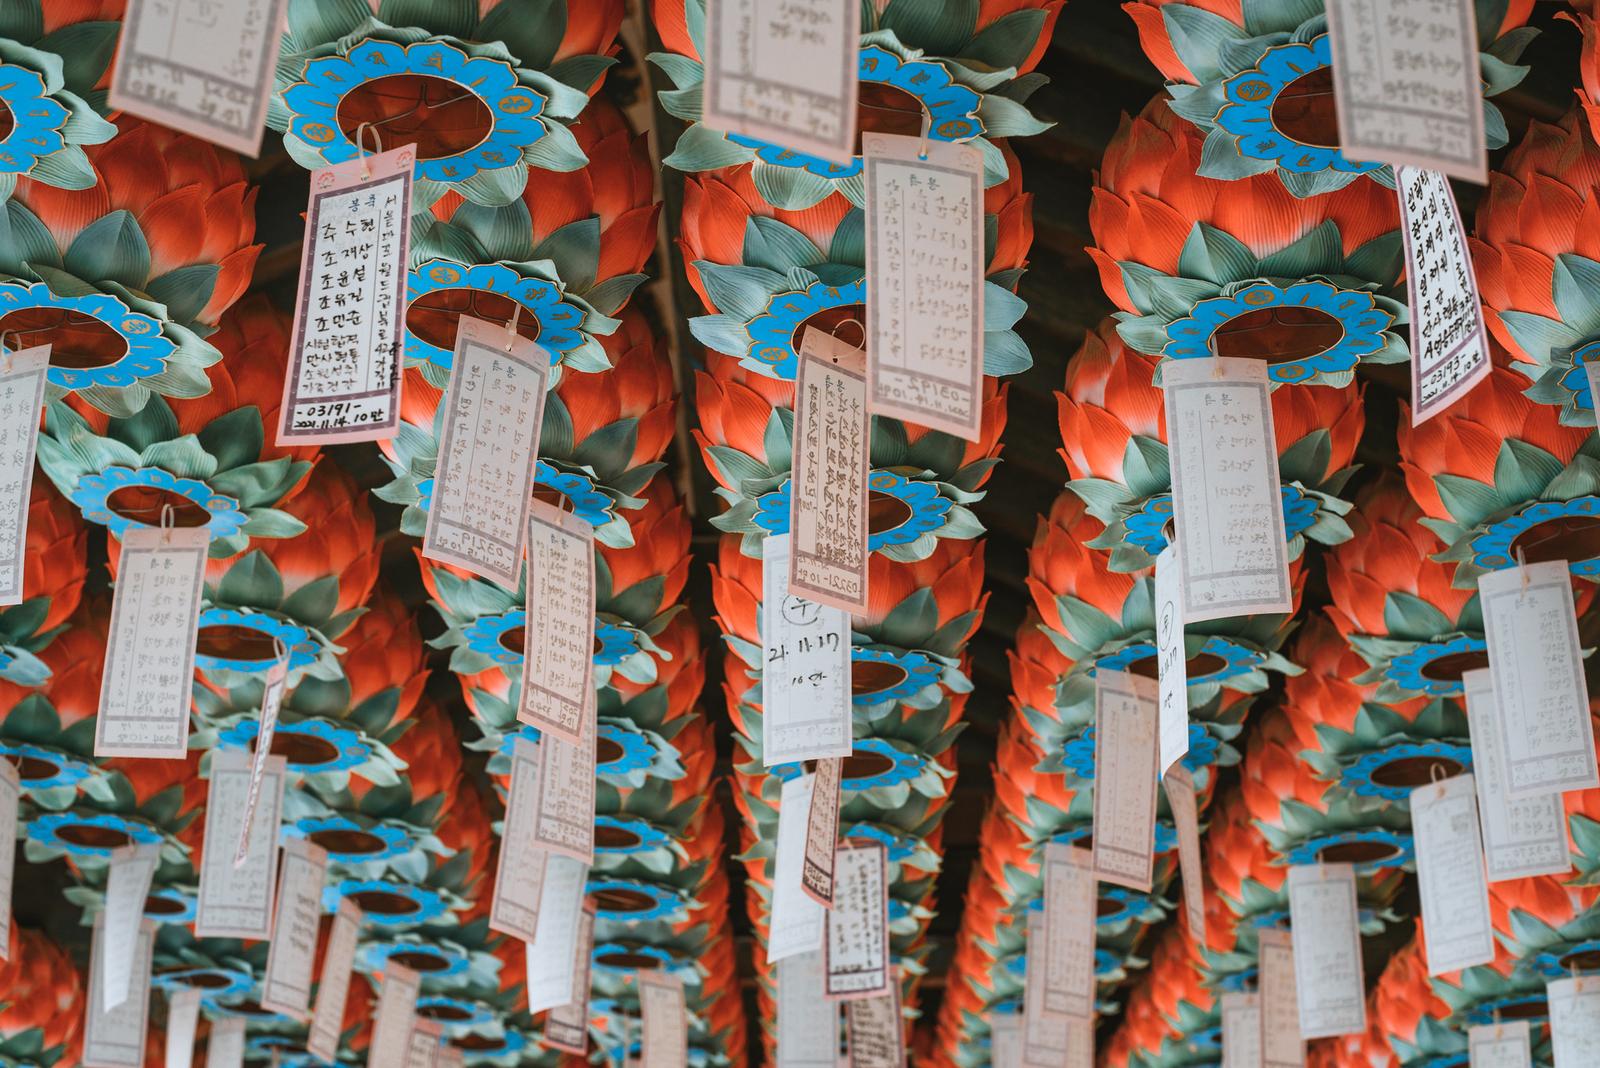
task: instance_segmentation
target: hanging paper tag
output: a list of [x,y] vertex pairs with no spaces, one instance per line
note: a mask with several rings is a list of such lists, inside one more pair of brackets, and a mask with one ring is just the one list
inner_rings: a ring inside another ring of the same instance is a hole
[[1478,583],[1497,712],[1498,738],[1506,780],[1505,795],[1512,800],[1600,787],[1581,651],[1567,561],[1551,561],[1482,574]]
[[549,854],[531,844],[538,810],[540,748],[547,739],[535,743],[524,737],[514,738],[510,779],[489,917],[489,927],[532,944],[536,939],[539,905]]
[[1153,680],[1104,667],[1096,668],[1095,773],[1093,796],[1094,833],[1092,846],[1095,870],[1100,879],[1145,892],[1152,888],[1157,776],[1157,716],[1158,684]]
[[1258,1009],[1260,1022],[1259,1051],[1261,1068],[1303,1068],[1305,1061],[1305,1042],[1300,1030],[1297,976],[1293,938],[1289,932],[1271,928],[1261,928],[1258,933]]
[[312,172],[293,331],[277,438],[279,444],[345,443],[393,438],[399,430],[406,287],[415,146],[409,145],[379,154],[367,155]]
[[122,1004],[129,996],[138,936],[143,920],[149,888],[160,858],[160,846],[152,843],[122,846],[112,851],[108,873],[103,920],[100,987],[103,997],[102,1010],[109,1013]]
[[821,904],[802,889],[806,839],[815,775],[808,773],[794,777],[782,783],[770,903],[766,959],[769,965],[793,955],[820,949],[823,928],[824,910]]
[[[550,1007],[543,1030],[543,1043],[546,1047],[580,1055],[586,1054],[588,1038],[588,1014],[595,908],[586,905],[578,911],[576,936],[573,940],[570,991],[567,1002]],[[581,902],[582,889],[580,885],[579,896]]]
[[903,1023],[896,983],[891,983],[886,993],[875,997],[850,1001],[846,1006],[847,1038],[851,1068],[904,1068],[906,1061]]
[[271,753],[277,718],[286,683],[287,661],[279,658],[270,669],[264,683],[262,704],[252,758],[250,787],[245,814],[235,844],[233,863],[236,868],[245,862],[248,844],[248,837],[258,805],[262,778]]
[[362,910],[351,899],[343,898],[334,917],[319,979],[314,1009],[306,1045],[308,1051],[325,1062],[336,1061],[352,970],[363,918]]
[[1243,358],[1168,359],[1161,364],[1172,486],[1172,498],[1185,623],[1257,614],[1289,614],[1295,609],[1288,562],[1276,443],[1266,361]]
[[762,667],[762,758],[764,766],[850,755],[852,749],[851,630],[849,613],[788,593],[790,536],[769,535],[763,540]]
[[28,594],[23,588],[28,522],[37,442],[51,346],[43,345],[0,355],[0,606],[20,604]]
[[1547,984],[1547,998],[1555,1068],[1582,1068],[1600,1063],[1600,980],[1593,976],[1554,980]]
[[775,967],[776,1007],[776,1068],[836,1068],[838,1051],[839,1005],[824,996],[825,969],[822,950],[814,948],[786,956]]
[[1187,675],[1181,572],[1175,546],[1169,542],[1156,559],[1153,588],[1155,603],[1159,690],[1159,746],[1158,769],[1169,769],[1187,754],[1189,746]]
[[94,749],[95,757],[136,757],[182,759],[186,754],[194,665],[203,579],[210,543],[209,528],[161,529],[135,526],[123,533],[103,670]]
[[870,421],[866,412],[866,353],[818,329],[807,327],[802,337],[795,394],[788,589],[793,594],[861,616],[868,609],[868,486]]
[[[444,409],[432,498],[424,533],[423,556],[468,570],[508,589],[515,589],[521,576],[550,359],[546,350],[507,328],[464,316],[460,317]],[[530,609],[544,607],[530,595]]]
[[197,989],[185,989],[175,993],[169,998],[165,1042],[165,1068],[191,1068],[201,1001],[201,991]]
[[528,514],[527,532],[528,570],[521,698],[518,720],[573,743],[580,741],[584,712],[594,699],[593,664],[596,594],[593,528],[581,518],[537,499]]
[[1064,1061],[1068,1046],[1071,1018],[1062,1012],[1051,1011],[1047,1004],[1048,950],[1044,948],[1048,940],[1046,916],[1041,912],[1029,911],[1026,921],[1026,955],[1024,980],[1023,1047],[1022,1059],[1025,1065],[1035,1068],[1054,1068]]
[[226,4],[202,0],[128,0],[112,72],[109,107],[181,131],[251,157],[258,157],[279,54],[280,36],[289,0],[238,0]]
[[442,1029],[438,1023],[427,1020],[417,1020],[414,1024],[407,1043],[405,1068],[434,1068],[437,1053],[441,1044]]
[[[240,750],[213,750],[211,754],[195,930],[197,937],[268,939],[271,933],[281,811],[286,777],[286,757],[269,756],[259,783],[260,803],[251,819],[251,798],[255,788],[251,754]],[[234,863],[233,846],[246,819],[251,821],[243,865]]]
[[910,421],[976,442],[981,439],[984,332],[984,170],[981,152],[975,146],[891,134],[865,133],[862,137],[865,188],[868,367],[871,414]]
[[890,985],[891,969],[888,918],[888,879],[886,850],[881,841],[840,843],[835,853],[837,872],[834,903],[825,915],[824,936],[826,976],[825,993],[830,999],[847,1000],[874,997],[885,993]]
[[276,913],[259,1003],[265,1008],[302,1020],[308,1018],[314,964],[320,927],[322,894],[327,870],[327,852],[307,839],[295,839],[284,845]]
[[372,1031],[369,1065],[406,1065],[410,1036],[415,1022],[415,1007],[420,988],[419,973],[390,959],[385,964]]
[[1201,854],[1198,821],[1198,802],[1192,774],[1180,760],[1169,767],[1162,781],[1176,832],[1186,917],[1191,938],[1198,945],[1206,945],[1206,923],[1204,881],[1204,866]]
[[1045,1011],[1088,1019],[1093,1015],[1095,1002],[1095,929],[1097,884],[1091,851],[1052,840],[1045,847],[1043,862],[1043,939],[1029,942],[1029,968],[1036,963],[1042,968],[1042,995]]
[[639,970],[637,975],[643,1030],[641,1061],[648,1068],[687,1068],[688,1015],[682,977],[664,972]]
[[206,1048],[206,1068],[243,1068],[246,1043],[246,1021],[241,1017],[230,1017],[211,1022]]
[[1359,929],[1359,911],[1353,866],[1348,864],[1291,866],[1288,882],[1301,1037],[1306,1039],[1358,1033],[1366,1028],[1365,991]]
[[817,760],[808,812],[805,848],[801,879],[802,889],[826,909],[833,908],[836,888],[835,877],[842,769],[842,759]]
[[465,1052],[448,1041],[444,1041],[440,1046],[435,1055],[434,1068],[465,1068]]
[[1261,1023],[1260,998],[1257,993],[1222,993],[1220,1000],[1220,1008],[1222,1035],[1222,1068],[1262,1068],[1261,1049]]
[[0,757],[0,911],[0,924],[4,929],[0,934],[0,960],[11,960],[10,929],[11,925],[15,858],[15,846],[20,796],[20,778],[16,768],[9,759]]
[[[1430,168],[1482,184],[1487,182],[1486,138],[1481,95],[1479,40],[1472,0],[1386,0],[1381,4],[1352,0],[1327,0],[1326,11],[1341,154],[1348,160],[1384,162]],[[1251,92],[1253,85],[1237,87],[1240,94]]]
[[1480,836],[1476,792],[1472,774],[1463,774],[1412,789],[1410,800],[1428,974],[1434,976],[1494,961],[1495,943]]
[[1001,1012],[994,1010],[990,1020],[990,1063],[993,1068],[1023,1068],[1023,1048],[1022,1017],[1013,1012]]
[[533,829],[532,846],[567,856],[587,865],[593,863],[596,804],[597,726],[592,687],[587,687],[590,699],[580,722],[580,739],[575,745],[554,734],[542,737],[538,747],[540,757],[538,807]]
[[1410,329],[1413,427],[1448,408],[1491,373],[1491,358],[1474,267],[1456,202],[1445,176],[1437,172],[1397,166],[1396,175],[1402,234],[1405,240],[1408,299],[1412,314]]
[[1470,728],[1473,776],[1477,791],[1488,882],[1494,882],[1545,874],[1565,874],[1571,869],[1562,795],[1552,792],[1514,801],[1507,799],[1491,670],[1486,668],[1461,673]]
[[528,1012],[533,1013],[568,1004],[573,999],[575,974],[572,964],[584,902],[588,865],[569,856],[553,855],[548,859],[541,892],[535,939],[526,946]]
[[1475,1026],[1468,1029],[1470,1068],[1532,1068],[1529,1022],[1525,1019],[1508,1022]]
[[142,922],[136,936],[130,969],[131,979],[127,998],[114,1009],[104,1009],[105,996],[99,985],[105,970],[103,964],[103,937],[105,917],[103,913],[96,917],[91,949],[90,994],[85,1011],[86,1022],[82,1058],[83,1068],[142,1068],[145,1062],[146,1032],[148,1014],[152,952],[156,926],[148,921]]

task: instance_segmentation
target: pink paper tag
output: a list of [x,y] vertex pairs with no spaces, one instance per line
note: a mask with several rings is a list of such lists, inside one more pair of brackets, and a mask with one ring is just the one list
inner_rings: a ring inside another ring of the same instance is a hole
[[593,528],[582,519],[543,501],[533,500],[528,517],[525,643],[518,720],[572,743],[579,743],[584,717],[595,697],[592,673],[596,593]]
[[836,877],[834,903],[825,916],[824,941],[826,976],[825,994],[834,1000],[849,1000],[876,997],[887,992],[892,977],[888,921],[888,888],[887,853],[882,843],[857,841],[841,843],[835,852]]
[[557,1049],[582,1056],[588,1052],[588,999],[591,983],[591,957],[593,949],[594,907],[586,904],[580,913],[578,931],[574,944],[573,979],[573,998],[567,1004],[550,1009],[546,1017],[542,1043],[548,1048]]
[[334,918],[324,959],[307,1044],[307,1050],[325,1062],[332,1062],[336,1060],[351,975],[363,917],[361,909],[348,898],[343,898]]
[[641,1061],[650,1068],[687,1068],[688,1014],[682,977],[662,972],[640,970],[637,975],[643,1030]]
[[863,616],[868,609],[868,485],[870,422],[867,412],[865,352],[815,328],[806,328],[802,341],[795,393],[788,593]]
[[832,909],[835,898],[835,878],[842,769],[842,758],[817,760],[809,809],[801,881],[802,889],[826,908]]

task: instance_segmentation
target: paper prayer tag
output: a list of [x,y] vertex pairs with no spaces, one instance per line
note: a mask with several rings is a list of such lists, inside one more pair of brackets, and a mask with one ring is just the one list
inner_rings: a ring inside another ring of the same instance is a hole
[[1103,667],[1096,669],[1095,774],[1093,793],[1094,836],[1092,845],[1095,869],[1099,879],[1146,892],[1152,888],[1157,778],[1157,714],[1158,686],[1157,681]]
[[981,438],[984,331],[984,170],[981,152],[974,146],[892,134],[864,133],[868,365],[871,414],[907,420],[976,442]]
[[1494,882],[1545,874],[1566,874],[1571,866],[1562,794],[1553,792],[1513,801],[1507,800],[1491,669],[1484,668],[1463,672],[1462,681],[1470,730],[1473,776],[1477,791],[1488,882]]
[[[593,864],[595,840],[597,742],[598,724],[591,708],[580,722],[581,737],[577,743],[571,743],[554,734],[542,737],[539,744],[538,803],[531,842],[534,847],[573,858],[585,864]],[[586,696],[592,696],[595,690],[589,687]]]
[[509,590],[516,590],[522,569],[550,361],[546,350],[506,327],[462,315],[458,321],[456,344],[441,416],[442,427],[432,496],[425,527],[422,552],[425,557],[468,570]]
[[993,1068],[1023,1068],[1023,1048],[1022,1019],[1017,1013],[992,1011],[990,1022],[990,1063]]
[[390,439],[399,433],[412,187],[415,146],[409,145],[316,170],[312,175],[291,345],[277,435],[279,444],[342,443]]
[[1582,657],[1567,561],[1549,561],[1482,574],[1479,579],[1480,602],[1492,676],[1499,743],[1507,797],[1511,800],[1600,787]]
[[1551,981],[1547,986],[1547,1000],[1555,1066],[1559,1068],[1600,1064],[1600,977],[1590,975]]
[[1189,745],[1187,674],[1181,570],[1175,546],[1170,542],[1157,557],[1153,586],[1155,602],[1159,692],[1158,736],[1159,740],[1158,769],[1169,769],[1187,754]]
[[1303,1068],[1305,1061],[1305,1041],[1300,1031],[1295,952],[1291,933],[1274,928],[1263,928],[1258,931],[1258,1009],[1260,1028],[1258,1047],[1260,1068]]
[[1353,866],[1348,864],[1297,865],[1290,868],[1288,882],[1300,1035],[1307,1039],[1358,1033],[1366,1028],[1366,998],[1359,930],[1359,911]]
[[837,1068],[839,1025],[839,1004],[824,997],[824,962],[820,947],[808,951],[785,956],[775,966],[776,1008],[776,1061],[779,1068]]
[[369,1065],[389,1065],[398,1067],[406,1064],[410,1037],[415,1023],[415,1007],[420,988],[420,975],[390,959],[384,966],[372,1031],[369,1058]]
[[10,934],[14,880],[15,846],[21,790],[19,772],[9,759],[0,757],[0,909],[4,909],[0,916],[0,960],[11,960]]
[[870,422],[867,410],[866,353],[817,328],[807,327],[803,333],[796,382],[792,450],[789,592],[852,613],[865,615],[868,605],[868,489]]
[[770,901],[766,960],[771,964],[793,955],[818,950],[821,944],[824,914],[822,905],[803,890],[802,881],[805,860],[806,840],[815,775],[807,772],[782,782]]
[[520,736],[514,738],[511,770],[503,832],[501,836],[488,925],[493,929],[531,943],[536,940],[539,905],[549,854],[533,845],[533,830],[538,814],[540,749],[547,739],[536,742]]
[[226,4],[209,0],[128,0],[112,73],[109,107],[175,129],[254,158],[259,154],[289,0],[231,0]]
[[286,684],[287,672],[287,657],[274,661],[264,682],[262,705],[258,723],[258,732],[253,746],[250,787],[245,816],[240,825],[236,841],[233,862],[237,868],[246,862],[249,836],[258,804],[262,778],[271,753],[277,718]]
[[637,974],[643,1035],[640,1061],[651,1068],[688,1068],[688,1014],[682,976],[664,972],[640,970]]
[[569,1002],[552,1007],[546,1016],[542,1040],[546,1047],[580,1055],[586,1054],[588,1047],[588,1012],[595,909],[586,904],[579,912],[576,938],[573,943],[571,996]]
[[168,1000],[167,1025],[165,1037],[165,1068],[190,1068],[193,1062],[193,1056],[202,995],[199,989],[183,989],[172,994]]
[[1220,1000],[1222,1053],[1222,1068],[1261,1068],[1261,1027],[1260,996],[1255,993],[1232,992],[1222,994]]
[[105,906],[102,912],[102,937],[99,961],[103,1012],[110,1012],[123,1003],[129,995],[138,936],[143,922],[149,887],[160,860],[160,845],[152,843],[133,844],[113,849],[108,870]]
[[826,909],[831,909],[835,903],[838,828],[842,774],[842,759],[835,758],[817,761],[808,813],[802,872],[802,890]]
[[1470,0],[1385,0],[1381,5],[1354,0],[1326,0],[1333,87],[1341,152],[1349,161],[1375,161],[1429,168],[1482,184],[1487,182],[1486,140],[1481,91],[1479,44],[1474,6]]
[[878,996],[888,991],[892,973],[889,938],[887,852],[881,842],[850,841],[840,844],[835,853],[836,873],[834,901],[824,920],[825,996],[835,1000],[851,1000]]
[[131,527],[123,533],[96,722],[94,756],[181,759],[186,755],[195,656],[204,574],[211,540],[208,527],[176,528]]
[[230,1017],[212,1021],[206,1047],[206,1068],[243,1068],[246,1042],[246,1021],[241,1017]]
[[1085,1019],[1093,1018],[1095,1003],[1095,936],[1097,884],[1091,851],[1051,840],[1045,847],[1043,865],[1043,937],[1035,942],[1030,928],[1027,963],[1041,968],[1043,1006],[1045,1011]]
[[434,1068],[436,1055],[441,1045],[442,1029],[437,1022],[429,1020],[416,1020],[408,1037],[405,1068]]
[[352,971],[363,919],[361,908],[348,898],[342,898],[333,920],[317,988],[314,1008],[306,1045],[307,1050],[324,1061],[331,1062],[336,1060]]
[[1204,869],[1201,851],[1196,789],[1191,771],[1179,760],[1168,768],[1162,782],[1177,835],[1180,868],[1186,918],[1191,938],[1198,945],[1206,945],[1206,923]]
[[1027,951],[1023,998],[1022,1063],[1029,1068],[1091,1068],[1093,1019],[1050,1011],[1045,1004],[1048,969],[1034,962],[1044,956],[1043,943],[1047,940],[1045,915],[1037,911],[1030,911],[1027,918]]
[[44,345],[0,354],[0,606],[20,604],[29,594],[23,589],[29,512],[35,465],[37,439],[44,401],[51,345]]
[[850,1001],[846,1005],[847,1036],[851,1068],[904,1068],[906,1057],[903,1022],[897,987],[892,982],[887,992],[875,997]]
[[145,1061],[152,953],[155,937],[155,924],[142,920],[137,932],[129,969],[131,977],[128,997],[114,1009],[103,1009],[105,998],[101,989],[104,913],[96,917],[91,950],[90,987],[83,1044],[82,1063],[93,1068],[142,1068]]
[[580,740],[583,720],[595,700],[592,672],[596,597],[593,529],[586,521],[545,502],[534,500],[527,516],[527,549],[526,616],[519,721],[575,744]]
[[1469,1055],[1469,1068],[1532,1068],[1532,1061],[1529,1022],[1525,1019],[1471,1027],[1468,1031]]
[[1462,774],[1412,789],[1410,801],[1428,974],[1434,976],[1494,961],[1496,946],[1480,835],[1476,788],[1471,774]]
[[572,964],[584,902],[588,865],[565,855],[551,855],[548,861],[542,887],[535,939],[526,946],[528,1012],[533,1013],[568,1004],[574,996],[575,973]]
[[321,901],[329,859],[325,850],[308,840],[296,838],[283,847],[276,912],[259,1002],[264,1008],[301,1020],[309,1017],[312,981],[322,913]]
[[[195,930],[197,937],[268,939],[271,935],[280,822],[286,775],[286,757],[268,756],[257,792],[253,785],[252,755],[244,750],[216,750],[211,751]],[[241,825],[251,820],[244,865],[234,864],[233,849]],[[261,801],[250,819],[251,795],[256,791]]]
[[1413,310],[1410,328],[1412,397],[1411,416],[1413,427],[1447,409],[1491,373],[1491,356],[1473,262],[1456,201],[1443,174],[1402,166],[1396,168],[1396,185],[1405,250],[1409,307]]
[[849,614],[840,608],[821,604],[789,592],[789,535],[769,535],[763,539],[762,666],[762,760],[765,767],[792,762],[849,756],[852,750],[852,634]]
[[1185,623],[1257,614],[1289,614],[1295,609],[1288,560],[1277,451],[1265,360],[1225,357],[1164,360],[1160,366],[1168,433],[1174,519]]

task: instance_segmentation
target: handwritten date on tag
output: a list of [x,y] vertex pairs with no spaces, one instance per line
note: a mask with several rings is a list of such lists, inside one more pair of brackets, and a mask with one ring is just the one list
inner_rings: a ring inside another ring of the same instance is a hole
[[526,616],[519,720],[576,745],[582,739],[585,717],[592,719],[595,698],[592,672],[596,597],[593,529],[584,519],[536,499],[527,515],[528,571],[526,585]]
[[852,725],[852,636],[849,616],[845,611],[789,592],[789,535],[769,535],[763,540],[762,667],[762,758],[764,766],[845,756],[851,753]]
[[803,335],[796,383],[791,500],[789,592],[849,612],[865,615],[868,605],[868,481],[870,422],[867,409],[866,353],[810,326]]

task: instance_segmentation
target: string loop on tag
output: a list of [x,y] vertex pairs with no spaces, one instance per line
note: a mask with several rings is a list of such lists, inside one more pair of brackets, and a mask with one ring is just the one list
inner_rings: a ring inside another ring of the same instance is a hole
[[1524,548],[1520,545],[1516,547],[1517,566],[1521,582],[1521,589],[1524,594],[1529,587],[1529,580]]
[[287,646],[281,637],[275,635],[273,638],[273,643],[275,658],[280,663],[287,669],[290,657],[289,651]]
[[[12,369],[11,356],[14,351],[20,350],[20,334],[15,330],[0,331],[0,374],[10,375]],[[7,338],[13,339],[13,344],[7,345]]]
[[925,162],[928,158],[928,153],[931,129],[931,113],[924,109],[921,119],[918,159]]
[[163,533],[163,542],[170,542],[170,532],[176,527],[176,514],[173,505],[169,503],[163,503],[159,521],[160,528]]
[[1493,1011],[1492,1018],[1495,1029],[1495,1034],[1496,1040],[1501,1039],[1503,1032],[1503,1026],[1500,1008],[1496,1007]]
[[513,302],[513,314],[507,325],[507,331],[505,349],[507,353],[511,352],[513,345],[518,333],[518,328],[523,308],[521,302]]
[[[839,330],[847,324],[852,324],[857,328],[861,335],[863,348],[865,346],[866,336],[865,324],[860,320],[854,317],[849,317],[838,322],[828,333],[835,338],[839,338]],[[837,363],[837,357],[832,362]]]
[[373,155],[381,155],[383,151],[381,136],[376,124],[368,122],[363,122],[357,126],[355,138],[356,146],[362,162],[362,171],[361,176],[363,180],[370,180],[371,175],[370,165],[368,161],[370,157],[365,147],[366,133],[370,130],[376,149]]

